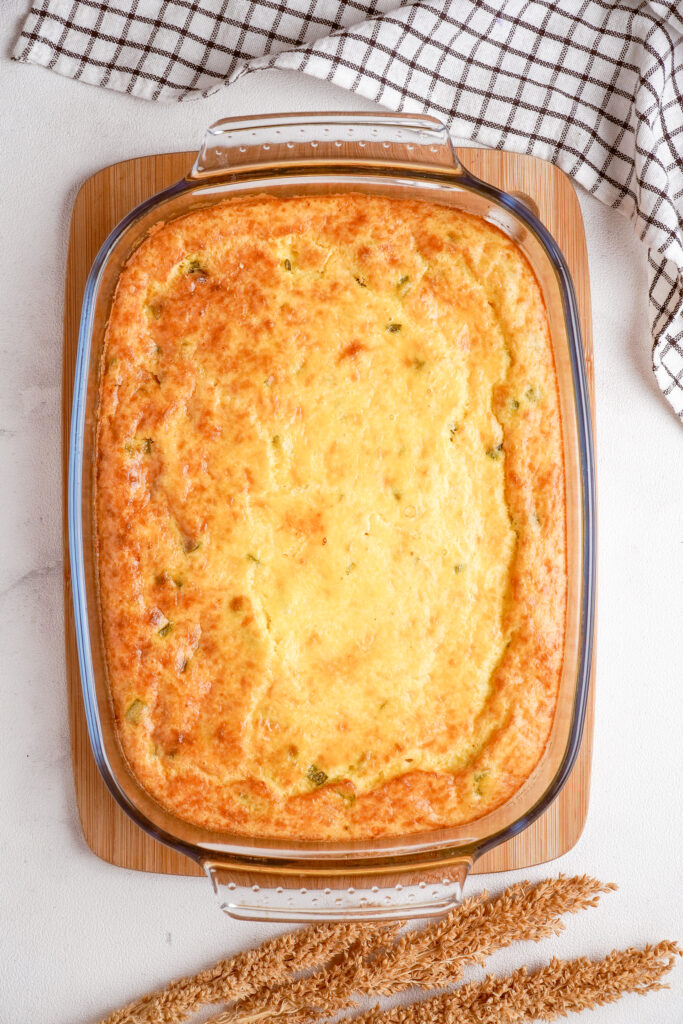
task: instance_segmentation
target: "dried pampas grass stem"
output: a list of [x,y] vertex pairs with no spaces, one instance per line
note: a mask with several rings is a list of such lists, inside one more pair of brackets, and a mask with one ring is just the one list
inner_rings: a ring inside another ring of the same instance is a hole
[[675,943],[665,942],[639,950],[614,951],[598,962],[584,957],[573,961],[553,960],[546,966],[530,974],[523,968],[504,978],[487,977],[484,982],[466,984],[452,993],[386,1011],[374,1010],[353,1019],[352,1024],[515,1024],[534,1020],[551,1021],[601,1005],[614,1002],[627,993],[645,994],[666,987],[661,980],[670,970],[681,951]]
[[561,877],[540,882],[515,884],[494,898],[484,893],[469,899],[434,924],[397,935],[402,924],[343,923],[318,925],[285,934],[191,976],[176,981],[114,1013],[99,1024],[179,1024],[205,1007],[223,1003],[223,1009],[205,1024],[309,1024],[356,1006],[363,997],[391,996],[412,987],[426,992],[448,989],[447,993],[384,1011],[376,1009],[353,1018],[352,1024],[513,1024],[529,1020],[552,1021],[567,1014],[614,1001],[626,993],[647,993],[663,987],[661,980],[681,952],[674,942],[664,942],[640,950],[614,951],[602,960],[553,961],[533,974],[522,969],[509,976],[459,985],[465,966],[482,964],[491,953],[518,941],[539,941],[563,930],[562,916],[596,905],[600,895],[615,888],[587,876]]

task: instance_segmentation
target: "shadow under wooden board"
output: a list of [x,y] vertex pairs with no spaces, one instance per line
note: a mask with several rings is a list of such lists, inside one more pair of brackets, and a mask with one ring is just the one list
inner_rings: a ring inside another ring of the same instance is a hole
[[[91,752],[81,694],[69,572],[66,491],[70,416],[81,304],[87,275],[98,249],[111,229],[140,202],[183,177],[194,160],[195,153],[177,153],[131,159],[106,168],[85,181],[77,197],[72,217],[66,281],[63,380],[64,565],[65,633],[67,678],[73,764],[77,799],[84,836],[92,851],[107,862],[127,868],[171,874],[202,875],[201,871],[193,862],[147,836],[120,810],[102,781]],[[578,201],[571,182],[558,168],[532,157],[489,150],[464,149],[457,151],[466,166],[489,183],[533,200],[540,218],[560,245],[569,265],[577,293],[590,386],[593,395],[593,355],[589,282],[585,235]],[[520,835],[482,857],[473,870],[480,873],[524,868],[559,857],[573,847],[581,834],[588,808],[593,728],[594,692],[591,688],[583,741],[576,765],[563,791],[546,813]]]

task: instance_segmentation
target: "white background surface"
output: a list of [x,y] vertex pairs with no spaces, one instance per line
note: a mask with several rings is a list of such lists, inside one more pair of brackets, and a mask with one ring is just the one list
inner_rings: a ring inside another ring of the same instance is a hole
[[[89,852],[80,833],[71,774],[63,657],[60,418],[63,290],[69,219],[76,192],[84,179],[107,164],[136,155],[194,148],[206,126],[220,116],[283,110],[371,108],[367,102],[301,76],[272,72],[257,73],[205,101],[159,106],[65,80],[46,71],[9,62],[9,51],[28,0],[9,0],[0,10],[0,115],[2,186],[0,213],[0,465],[3,477],[0,492],[0,790],[0,1021],[4,1024],[83,1024],[179,974],[193,971],[276,930],[231,922],[221,914],[206,881],[139,874],[108,866]],[[590,813],[584,835],[570,855],[527,876],[583,871],[620,885],[598,908],[568,920],[568,932],[551,942],[512,949],[490,961],[494,971],[539,964],[551,956],[599,955],[614,948],[683,937],[682,801],[683,585],[683,429],[660,397],[649,369],[645,254],[626,221],[582,193],[593,294],[597,397],[597,454],[600,527],[596,734]],[[683,968],[676,968],[670,991],[628,1000],[587,1015],[596,1024],[657,1024],[683,1021]],[[522,876],[489,876],[492,889]],[[475,877],[470,892],[484,884]]]

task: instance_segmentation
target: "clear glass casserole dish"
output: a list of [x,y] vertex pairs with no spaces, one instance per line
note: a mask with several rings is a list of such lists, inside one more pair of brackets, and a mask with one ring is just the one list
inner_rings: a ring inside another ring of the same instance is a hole
[[[69,541],[75,620],[86,719],[95,760],[106,784],[122,808],[147,833],[196,861],[207,873],[225,911],[235,917],[272,920],[404,918],[441,914],[459,900],[467,871],[479,855],[519,833],[548,808],[568,778],[580,747],[590,679],[594,612],[595,558],[594,471],[589,397],[575,294],[565,260],[550,234],[521,201],[475,178],[459,164],[445,126],[431,117],[381,114],[304,114],[224,120],[210,127],[190,175],[133,210],[106,239],[89,274],[83,301],[74,388],[69,461]],[[95,436],[101,351],[115,286],[125,261],[154,224],[228,197],[256,193],[287,195],[341,193],[345,191],[427,199],[475,213],[502,229],[524,251],[540,283],[547,309],[560,392],[566,483],[568,594],[563,668],[552,732],[540,763],[519,791],[502,806],[471,824],[414,835],[343,843],[263,840],[207,831],[174,817],[153,800],[132,775],[119,744],[108,686],[99,612],[94,509]]]

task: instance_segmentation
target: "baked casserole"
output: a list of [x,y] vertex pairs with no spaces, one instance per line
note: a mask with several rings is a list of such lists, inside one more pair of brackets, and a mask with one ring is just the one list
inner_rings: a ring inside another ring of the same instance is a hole
[[122,748],[137,779],[162,806],[195,825],[252,836],[334,840],[406,834],[473,821],[509,799],[538,765],[550,733],[562,667],[567,580],[564,470],[558,390],[546,313],[538,284],[521,250],[496,227],[460,210],[421,201],[350,194],[288,198],[254,197],[222,202],[157,226],[131,256],[117,284],[102,359],[98,424],[96,505],[100,599],[108,678]]

